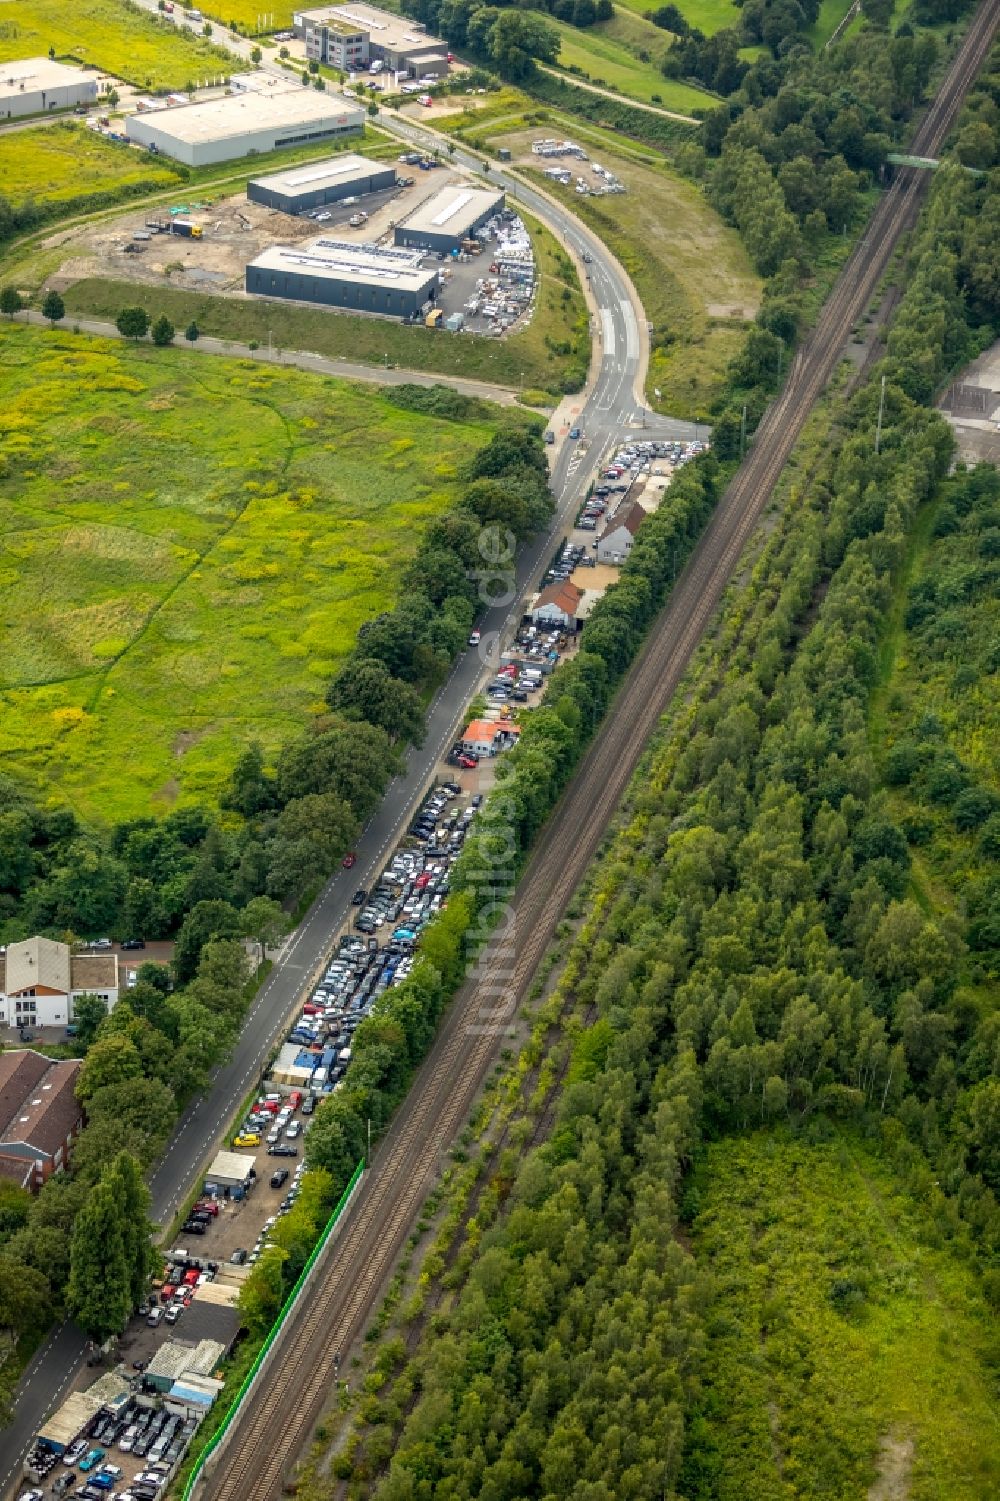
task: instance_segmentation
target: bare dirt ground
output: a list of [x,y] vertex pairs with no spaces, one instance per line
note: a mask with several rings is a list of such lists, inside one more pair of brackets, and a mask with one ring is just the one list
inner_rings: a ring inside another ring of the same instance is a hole
[[867,1501],[908,1501],[910,1494],[910,1477],[914,1448],[912,1439],[886,1434],[881,1438],[878,1460],[879,1475],[867,1492]]
[[423,106],[418,103],[416,96],[411,96],[410,100],[401,106],[399,112],[402,116],[418,122],[431,122],[442,117],[451,116],[468,109],[474,110],[486,107],[490,101],[488,95],[462,94],[434,98],[430,106]]
[[[248,201],[243,193],[208,202],[179,195],[174,206],[182,205],[190,211],[183,216],[203,228],[203,238],[195,239],[147,231],[147,220],[170,220],[167,210],[132,209],[110,222],[80,228],[76,234],[56,233],[46,240],[43,249],[62,248],[67,256],[51,284],[64,286],[88,276],[110,276],[144,285],[163,285],[165,281],[183,290],[242,293],[246,264],[272,244],[300,244],[326,234],[363,241],[390,239],[395,224],[443,186],[464,180],[457,174],[440,170],[426,173],[400,166],[403,175],[416,175],[412,187],[368,195],[350,205],[329,204],[330,221],[319,223],[312,219],[288,215]],[[367,224],[351,230],[348,219],[362,207],[369,215]],[[134,234],[152,233],[150,240],[134,240]]]

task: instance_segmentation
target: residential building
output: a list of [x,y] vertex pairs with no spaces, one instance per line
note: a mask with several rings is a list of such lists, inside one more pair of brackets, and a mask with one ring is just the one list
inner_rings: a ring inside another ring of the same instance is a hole
[[528,613],[533,623],[576,632],[582,622],[581,609],[585,591],[568,580],[562,580],[543,589],[536,597]]
[[615,513],[608,521],[597,543],[597,557],[599,562],[614,565],[621,564],[629,555],[637,532],[648,514],[637,500],[633,502]]
[[67,944],[39,937],[9,944],[5,954],[0,955],[0,1026],[65,1026],[74,1019],[74,1003],[84,994],[99,994],[110,1012],[117,1002],[119,990],[118,956],[114,953],[74,953]]
[[498,723],[486,720],[474,720],[464,730],[461,739],[463,749],[480,757],[493,756],[502,748],[503,738],[501,727]]
[[45,57],[0,63],[0,120],[47,113],[55,110],[68,109],[97,102],[98,86],[95,76],[80,69],[64,65]]
[[0,1160],[4,1177],[16,1175],[15,1163],[23,1164],[30,1174],[24,1185],[36,1189],[53,1174],[66,1167],[72,1143],[83,1125],[83,1111],[74,1094],[81,1060],[51,1060],[33,1049],[0,1052]]

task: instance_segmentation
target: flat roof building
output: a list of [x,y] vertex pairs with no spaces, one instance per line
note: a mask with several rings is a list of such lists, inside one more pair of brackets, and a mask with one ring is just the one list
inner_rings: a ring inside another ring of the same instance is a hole
[[394,165],[372,161],[351,152],[329,160],[248,181],[247,200],[290,214],[299,214],[351,196],[358,196],[395,187],[396,170]]
[[504,192],[456,185],[451,185],[436,192],[394,229],[395,245],[422,248],[447,253],[460,249],[462,241],[470,237],[476,229],[504,208],[505,201]]
[[274,246],[266,250],[246,267],[246,291],[251,294],[291,299],[400,318],[414,317],[435,296],[439,283],[436,269],[421,265],[422,256],[418,251],[329,239],[320,239],[302,247]]
[[382,63],[386,69],[411,76],[443,76],[448,73],[447,43],[427,33],[423,25],[410,17],[393,14],[363,3],[349,3],[293,13],[293,24],[296,35],[304,40],[307,58],[349,71],[357,71],[374,61]]
[[266,94],[245,91],[206,102],[180,106],[154,115],[131,115],[126,122],[128,138],[193,167],[244,157],[252,153],[266,153],[283,147],[363,134],[364,110],[348,105],[335,96],[290,83],[289,88]]
[[98,85],[95,76],[80,69],[68,66],[45,57],[0,63],[0,119],[45,113],[58,109],[66,109],[97,101]]

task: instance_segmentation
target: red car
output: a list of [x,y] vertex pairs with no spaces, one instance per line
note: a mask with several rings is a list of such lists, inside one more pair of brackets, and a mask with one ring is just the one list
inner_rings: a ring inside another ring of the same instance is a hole
[[343,868],[350,869],[356,862],[357,857],[355,853],[351,852],[344,856],[342,863]]
[[478,760],[470,756],[462,754],[457,759],[457,763],[461,768],[468,769],[474,769],[478,764]]
[[[301,1090],[293,1090],[288,1097],[288,1103],[293,1110],[297,1110],[300,1106],[302,1102],[303,1096]],[[316,1010],[321,1009],[317,1007]]]

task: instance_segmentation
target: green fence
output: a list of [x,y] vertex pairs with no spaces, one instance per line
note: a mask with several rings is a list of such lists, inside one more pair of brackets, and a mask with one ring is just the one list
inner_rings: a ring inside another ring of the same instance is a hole
[[183,1493],[182,1501],[189,1501],[206,1464],[226,1434],[297,1298],[327,1242],[365,1167],[363,1158],[355,1169],[350,1181],[327,1222],[299,1277],[284,1303],[258,1354],[217,1431],[205,1447],[189,1477]]

